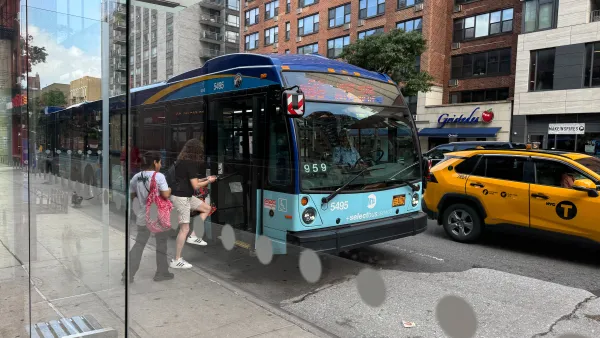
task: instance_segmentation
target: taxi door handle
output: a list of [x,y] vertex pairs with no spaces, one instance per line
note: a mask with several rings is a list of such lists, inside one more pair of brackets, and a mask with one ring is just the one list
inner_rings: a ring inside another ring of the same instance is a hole
[[534,193],[530,195],[535,198],[547,200],[550,197],[544,194],[538,193]]
[[469,184],[474,187],[478,187],[483,188],[484,186],[483,184],[476,182],[471,183]]

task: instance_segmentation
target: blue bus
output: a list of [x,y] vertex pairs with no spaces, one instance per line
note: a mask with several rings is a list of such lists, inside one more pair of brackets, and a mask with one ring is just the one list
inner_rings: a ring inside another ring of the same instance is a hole
[[[130,116],[132,144],[141,151],[156,150],[164,155],[163,169],[167,170],[187,140],[198,137],[204,144],[207,159],[206,173],[223,177],[210,187],[210,197],[218,209],[211,217],[211,223],[228,224],[257,238],[262,235],[271,239],[275,254],[286,254],[287,244],[310,248],[322,252],[336,253],[421,233],[426,229],[426,217],[420,209],[424,169],[416,128],[406,103],[396,84],[387,76],[317,55],[286,55],[231,54],[209,60],[203,67],[173,77],[165,82],[134,89],[130,96]],[[116,155],[125,145],[121,127],[126,119],[125,109],[111,109],[111,154],[116,154],[110,175],[114,190],[118,173]],[[120,135],[114,146],[112,139]]]

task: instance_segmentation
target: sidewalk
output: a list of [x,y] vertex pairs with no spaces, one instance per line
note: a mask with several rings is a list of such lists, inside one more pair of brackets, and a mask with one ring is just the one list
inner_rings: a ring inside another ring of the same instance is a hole
[[[37,242],[29,244],[33,251],[29,254],[37,259],[29,263],[26,257],[19,262],[14,256],[14,249],[20,245],[15,240],[15,230],[23,226],[15,215],[13,196],[21,196],[19,176],[7,168],[0,168],[0,190],[8,193],[0,194],[0,215],[5,210],[8,218],[0,224],[0,297],[1,304],[0,315],[4,319],[0,325],[0,337],[28,336],[25,329],[28,325],[28,303],[31,302],[31,322],[35,323],[82,315],[91,315],[104,327],[117,328],[120,337],[124,336],[126,291],[121,281],[121,273],[125,265],[126,238],[124,233],[106,225],[69,206],[68,214],[37,215]],[[283,314],[197,268],[186,270],[171,270],[176,275],[173,281],[153,282],[155,267],[154,240],[151,239],[146,247],[140,268],[129,288],[128,305],[130,336],[137,337],[317,337],[289,319]],[[28,270],[31,274],[31,296],[29,300]]]

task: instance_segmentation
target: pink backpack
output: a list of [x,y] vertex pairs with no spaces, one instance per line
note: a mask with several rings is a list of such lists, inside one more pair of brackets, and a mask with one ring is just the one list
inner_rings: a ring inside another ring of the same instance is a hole
[[[146,203],[146,227],[153,233],[157,233],[166,231],[171,229],[170,214],[173,207],[170,201],[160,197],[155,177],[157,173],[156,172],[152,175],[148,197]],[[158,219],[156,220],[151,219],[150,211],[152,204],[156,204],[158,212]]]

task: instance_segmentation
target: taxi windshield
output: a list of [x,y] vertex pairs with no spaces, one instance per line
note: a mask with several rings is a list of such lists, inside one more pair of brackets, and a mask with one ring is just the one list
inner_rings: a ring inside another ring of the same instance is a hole
[[596,157],[587,157],[576,160],[575,161],[591,170],[597,174],[600,175],[600,159]]

